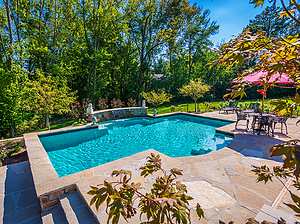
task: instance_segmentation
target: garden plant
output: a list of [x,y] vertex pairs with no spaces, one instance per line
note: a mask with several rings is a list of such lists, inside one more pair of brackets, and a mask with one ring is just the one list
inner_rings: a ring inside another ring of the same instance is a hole
[[191,209],[195,209],[199,219],[205,215],[198,202],[196,208],[190,207],[188,202],[194,199],[187,195],[187,190],[185,185],[179,181],[175,181],[178,175],[183,175],[181,170],[174,168],[170,169],[168,172],[162,168],[161,156],[152,154],[147,157],[147,162],[144,166],[140,167],[141,173],[140,175],[144,178],[156,172],[162,172],[161,176],[156,177],[151,189],[147,193],[142,193],[140,184],[135,183],[131,181],[132,175],[131,171],[121,170],[113,171],[111,175],[117,179],[111,182],[105,181],[100,188],[91,186],[92,190],[87,193],[93,196],[90,202],[90,205],[95,204],[97,211],[101,204],[106,202],[106,211],[108,215],[108,223],[112,218],[112,223],[117,224],[122,216],[130,224],[130,218],[136,215],[140,215],[140,220],[145,216],[148,221],[142,222],[143,223],[155,224],[162,223],[191,223],[190,216]]

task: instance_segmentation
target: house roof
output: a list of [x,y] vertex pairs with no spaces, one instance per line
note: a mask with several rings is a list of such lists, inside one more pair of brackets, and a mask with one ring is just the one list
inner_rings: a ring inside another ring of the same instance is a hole
[[152,74],[151,77],[156,80],[160,80],[168,78],[169,75],[165,74]]

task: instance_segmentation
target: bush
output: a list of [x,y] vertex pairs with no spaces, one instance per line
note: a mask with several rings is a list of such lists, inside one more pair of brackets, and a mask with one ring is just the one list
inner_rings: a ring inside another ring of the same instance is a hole
[[[128,220],[137,214],[137,207],[133,205],[138,199],[139,201],[138,209],[139,208],[142,216],[144,213],[149,221],[144,223],[187,223],[190,218],[190,213],[193,208],[188,205],[188,201],[192,200],[193,198],[187,195],[187,190],[185,185],[179,181],[175,181],[178,175],[182,175],[182,170],[175,168],[173,168],[168,172],[162,168],[161,160],[159,155],[155,155],[151,152],[151,156],[147,157],[147,162],[145,166],[140,167],[141,173],[140,175],[144,178],[158,171],[163,174],[157,177],[150,191],[145,193],[140,191],[140,185],[131,181],[132,175],[131,171],[122,170],[118,171],[113,171],[111,175],[120,178],[112,182],[104,181],[103,186],[100,188],[91,186],[92,190],[87,193],[93,196],[90,202],[90,205],[95,204],[98,211],[100,205],[106,201],[108,216],[107,224],[112,218],[112,223],[118,223],[121,215],[128,223],[132,223]],[[204,217],[204,213],[199,204],[198,203],[195,209],[199,218]]]
[[125,106],[124,102],[123,102],[119,99],[115,99],[115,98],[110,101],[111,108],[121,108]]
[[29,118],[28,118],[21,123],[22,124],[17,125],[17,131],[19,134],[28,132],[37,130],[42,128],[44,124],[43,117],[44,116],[36,114]]
[[174,105],[171,105],[171,112],[175,112],[176,108]]
[[106,99],[99,98],[98,102],[98,106],[99,110],[104,110],[108,108],[108,103],[107,105],[108,100]]
[[137,107],[137,104],[136,99],[130,98],[129,97],[127,104],[128,107]]
[[78,100],[74,101],[74,103],[70,104],[69,107],[70,108],[69,115],[72,119],[72,120],[79,121],[77,120],[81,119],[85,117],[85,115],[88,104],[92,102],[91,99],[88,98],[84,98],[81,104]]

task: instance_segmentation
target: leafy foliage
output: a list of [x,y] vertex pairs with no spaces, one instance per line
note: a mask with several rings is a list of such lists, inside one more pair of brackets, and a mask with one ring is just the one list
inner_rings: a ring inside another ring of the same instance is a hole
[[188,96],[192,98],[194,100],[195,104],[195,112],[196,110],[196,103],[198,98],[203,97],[205,93],[209,91],[210,87],[209,85],[205,84],[204,85],[200,79],[196,80],[198,81],[190,80],[189,83],[187,85],[183,85],[182,88],[178,89],[179,93],[185,95],[183,96]]
[[157,92],[153,90],[150,92],[142,92],[141,94],[143,98],[145,98],[148,103],[153,105],[156,108],[160,105],[166,102],[170,102],[170,100],[173,96],[167,93],[166,93],[164,89],[162,89],[158,91]]
[[137,105],[136,99],[130,98],[129,97],[127,104],[128,107],[136,107]]
[[11,156],[12,154],[17,152],[21,150],[24,146],[24,141],[17,142],[7,141],[6,141],[4,146],[0,148],[0,164],[2,167],[2,161],[7,157]]
[[[140,184],[137,184],[131,181],[132,176],[131,171],[119,170],[121,171],[113,171],[111,176],[119,177],[119,180],[111,183],[104,181],[103,186],[100,188],[91,186],[92,190],[87,193],[93,196],[90,202],[90,205],[95,204],[97,210],[106,200],[106,211],[108,214],[108,223],[112,218],[112,223],[118,223],[121,215],[128,223],[130,218],[137,214],[135,200],[140,199],[137,206],[140,210],[141,216],[145,214],[148,221],[142,223],[187,223],[190,218],[190,212],[192,208],[188,205],[188,201],[192,200],[193,198],[187,195],[187,191],[186,186],[179,181],[175,181],[177,176],[182,174],[182,170],[175,168],[171,169],[168,174],[162,167],[161,159],[159,155],[150,154],[147,158],[145,166],[140,167],[142,177],[146,177],[160,170],[164,174],[157,177],[150,191],[151,192],[141,193],[140,188]],[[199,204],[198,203],[195,209],[199,218],[204,217],[204,213]]]
[[26,80],[26,71],[16,66],[12,66],[12,72],[0,67],[0,80],[1,78],[0,87],[0,124],[1,128],[0,130],[1,136],[5,136],[9,132],[11,137],[15,137],[16,133],[16,126],[21,124],[24,119],[24,115],[26,111],[26,106],[24,102],[27,97],[24,91],[25,86],[24,83]]
[[300,108],[300,98],[298,93],[294,96],[296,97],[289,97],[289,101],[287,98],[283,100],[279,99],[275,100],[273,100],[269,103],[274,106],[275,106],[274,112],[277,112],[285,115],[285,116],[294,114],[295,110],[296,112],[299,106]]
[[259,31],[260,30],[265,31],[267,36],[275,38],[279,36],[280,37],[286,37],[290,34],[288,32],[289,22],[292,22],[286,17],[281,17],[279,20],[278,16],[282,10],[282,8],[275,6],[277,5],[272,5],[266,7],[263,12],[256,16],[255,15],[255,19],[251,20],[250,20],[249,24],[246,28],[246,29],[250,29],[251,33],[255,33]]
[[81,103],[77,100],[75,101],[73,102],[75,103],[70,104],[69,107],[70,108],[68,114],[69,112],[69,116],[74,120],[77,121],[82,118],[83,118],[85,113],[86,113],[86,109],[88,104],[85,100]]
[[111,108],[121,108],[125,106],[125,105],[126,104],[119,99],[115,99],[115,98],[111,100],[110,103]]
[[105,99],[99,98],[98,103],[98,107],[100,110],[104,110],[108,108],[108,99]]
[[29,97],[28,100],[28,105],[30,105],[30,109],[36,112],[45,114],[46,126],[50,129],[48,114],[52,113],[56,113],[61,114],[69,111],[69,106],[74,100],[74,96],[73,98],[74,93],[72,93],[67,85],[65,80],[58,77],[56,78],[50,75],[46,76],[41,72],[37,72],[38,77],[37,80],[32,81],[28,81],[26,87],[26,91]]

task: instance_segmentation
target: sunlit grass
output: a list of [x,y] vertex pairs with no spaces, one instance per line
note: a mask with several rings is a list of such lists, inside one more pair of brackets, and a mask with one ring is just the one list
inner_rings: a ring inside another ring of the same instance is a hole
[[[176,112],[179,111],[179,108],[177,107],[181,106],[184,112],[193,111],[195,110],[195,106],[194,102],[191,102],[187,103],[167,103],[162,105],[157,108],[158,114],[170,113],[171,111],[170,107],[173,105],[176,107]],[[262,99],[252,99],[250,100],[236,100],[239,102],[244,104],[247,103],[253,103],[258,102],[262,104]],[[212,104],[211,107],[216,107],[221,103],[226,101],[223,100],[219,100],[215,101],[207,101],[207,103],[211,103]],[[205,102],[197,102],[197,110],[207,109],[204,103]],[[153,114],[154,107],[151,105],[147,105],[148,107],[148,112],[149,114]],[[266,104],[273,99],[265,99],[265,104]]]

